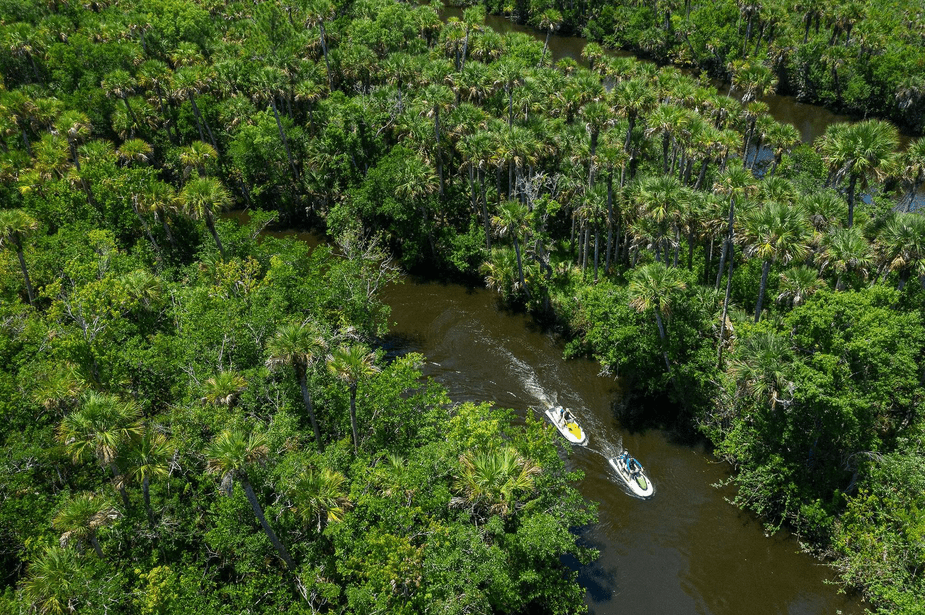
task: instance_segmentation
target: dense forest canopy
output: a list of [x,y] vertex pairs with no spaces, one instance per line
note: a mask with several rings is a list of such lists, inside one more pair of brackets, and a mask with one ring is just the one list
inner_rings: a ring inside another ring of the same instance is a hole
[[720,0],[707,2],[660,0],[649,2],[618,0],[593,0],[586,2],[567,2],[548,0],[483,0],[487,9],[548,32],[579,34],[604,47],[630,49],[660,61],[696,68],[727,80],[760,64],[776,76],[781,92],[795,95],[799,100],[824,104],[837,110],[865,116],[873,114],[885,117],[920,135],[925,125],[925,11],[918,0],[824,2],[820,0]]
[[[672,402],[672,428],[703,433],[735,468],[736,503],[760,514],[771,530],[786,525],[884,613],[919,613],[925,565],[925,418],[925,218],[913,207],[925,177],[925,139],[899,149],[896,128],[882,119],[832,125],[815,144],[801,144],[795,127],[772,120],[760,99],[781,81],[767,49],[780,33],[754,12],[748,57],[733,70],[734,99],[695,76],[585,47],[585,63],[552,60],[546,45],[525,34],[498,34],[484,26],[484,6],[442,22],[439,7],[378,0],[281,2],[150,0],[73,3],[0,0],[0,204],[0,443],[0,607],[15,612],[224,612],[228,611],[566,613],[582,610],[582,591],[559,557],[593,558],[571,531],[594,520],[594,505],[581,500],[557,452],[551,430],[532,420],[513,428],[510,413],[476,404],[454,406],[440,387],[420,378],[416,356],[386,357],[377,346],[389,316],[377,293],[404,269],[485,283],[505,300],[560,328],[570,354],[589,354],[626,383],[637,420],[659,399]],[[261,236],[267,225],[281,222],[323,229],[336,249]],[[853,44],[858,33],[842,31],[829,47]],[[562,22],[551,14],[536,24],[550,32]],[[245,223],[222,213],[247,207]]]

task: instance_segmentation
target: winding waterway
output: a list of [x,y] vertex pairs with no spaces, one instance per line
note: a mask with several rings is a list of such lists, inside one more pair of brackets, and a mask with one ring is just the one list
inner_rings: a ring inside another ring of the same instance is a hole
[[[425,355],[424,374],[445,385],[453,401],[488,401],[517,411],[519,418],[552,401],[571,407],[590,436],[589,448],[573,448],[566,463],[586,474],[578,486],[585,497],[600,502],[598,523],[582,532],[582,540],[600,550],[600,559],[588,566],[576,566],[591,612],[597,615],[705,614],[726,615],[810,615],[827,614],[862,615],[865,606],[857,598],[839,593],[830,568],[800,551],[797,540],[783,531],[768,538],[760,521],[727,502],[733,490],[713,486],[730,476],[731,468],[715,458],[701,446],[677,441],[671,432],[654,428],[638,430],[621,424],[614,409],[623,401],[618,380],[599,374],[600,364],[586,360],[563,360],[561,342],[551,333],[543,331],[528,316],[503,310],[494,292],[408,278],[386,289],[383,298],[392,308],[390,333],[384,343],[391,354],[417,352]],[[832,123],[851,120],[820,107],[799,103],[792,97],[772,95],[764,99],[775,119],[795,125],[806,143],[816,138]],[[656,486],[655,498],[647,501],[635,499],[622,490],[605,459],[624,448],[642,461]],[[579,62],[585,39],[553,35],[548,46],[554,59],[569,57]],[[487,16],[486,23],[500,32],[520,30],[542,40],[541,33],[496,16]],[[316,236],[288,231],[268,234],[290,236],[316,244]],[[462,11],[448,6],[442,16],[459,16]],[[231,216],[243,221],[247,215],[237,211]]]
[[[503,309],[497,294],[484,289],[407,277],[385,289],[381,298],[391,307],[390,332],[382,343],[392,357],[415,351],[425,357],[422,372],[445,386],[453,402],[488,402],[515,410],[520,419],[552,401],[570,407],[589,435],[588,448],[570,448],[566,464],[585,473],[577,487],[586,498],[600,503],[598,523],[582,531],[583,542],[600,550],[600,558],[590,566],[575,566],[591,612],[596,615],[779,615],[864,614],[862,601],[839,593],[831,570],[824,563],[800,552],[798,541],[783,530],[768,538],[760,521],[727,502],[735,491],[714,486],[731,475],[731,468],[699,444],[678,441],[671,431],[656,428],[636,429],[620,424],[616,410],[624,400],[618,379],[600,374],[600,364],[589,360],[564,360],[561,339],[540,327],[527,315]],[[637,500],[622,489],[605,458],[626,449],[643,463],[656,488],[653,499]],[[320,237],[306,232],[266,229],[262,234],[297,239],[318,246]],[[250,218],[245,211],[225,214],[243,224]]]
[[[742,615],[864,613],[860,601],[839,594],[836,587],[825,583],[833,578],[826,565],[800,552],[797,541],[783,532],[767,538],[760,523],[725,500],[733,491],[712,485],[728,477],[731,469],[699,446],[676,442],[670,432],[658,429],[630,430],[619,423],[613,409],[622,397],[618,381],[599,374],[600,364],[586,360],[563,360],[561,344],[553,334],[541,330],[528,316],[507,312],[498,304],[497,295],[487,290],[409,279],[387,289],[382,298],[392,307],[391,332],[385,343],[391,353],[419,352],[425,356],[424,373],[445,385],[454,401],[487,401],[516,410],[521,417],[552,399],[571,407],[590,436],[589,448],[573,448],[567,464],[586,474],[578,486],[585,497],[600,502],[599,522],[584,532],[583,539],[600,550],[601,556],[593,565],[577,568],[592,613],[600,615],[689,614]],[[643,462],[657,488],[653,500],[636,500],[621,489],[604,458],[623,447]]]

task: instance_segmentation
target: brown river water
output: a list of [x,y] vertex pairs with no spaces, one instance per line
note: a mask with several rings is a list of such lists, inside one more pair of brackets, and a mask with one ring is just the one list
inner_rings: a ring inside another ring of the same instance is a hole
[[[858,598],[840,594],[831,571],[823,562],[801,552],[797,540],[783,531],[768,537],[758,519],[727,502],[734,489],[713,486],[731,476],[731,467],[713,456],[703,445],[678,440],[672,431],[657,428],[635,429],[622,425],[615,410],[623,400],[619,380],[600,374],[601,366],[593,360],[563,358],[563,340],[538,325],[530,316],[505,310],[494,291],[403,276],[402,282],[387,287],[381,297],[391,308],[390,331],[382,343],[390,357],[415,352],[425,356],[422,372],[445,386],[453,402],[489,402],[515,411],[520,420],[529,412],[541,418],[543,405],[555,402],[570,407],[589,437],[588,448],[561,446],[569,469],[581,469],[585,476],[577,486],[585,498],[600,502],[598,522],[580,532],[583,542],[600,550],[600,559],[585,567],[566,561],[578,571],[590,612],[595,615],[816,615],[827,614],[862,615],[865,607]],[[642,463],[655,486],[654,498],[639,501],[624,490],[606,460],[625,448]],[[268,228],[263,234],[300,240],[315,246],[324,240],[312,233]],[[245,210],[225,214],[243,224],[250,218]]]
[[[822,562],[801,552],[797,540],[783,531],[768,537],[761,522],[727,502],[734,490],[713,486],[731,476],[731,468],[711,455],[705,447],[678,440],[672,432],[656,428],[634,429],[621,424],[615,411],[622,398],[619,380],[600,374],[600,364],[589,360],[564,360],[562,340],[538,326],[529,316],[504,310],[494,293],[481,289],[409,278],[385,290],[383,300],[392,307],[390,334],[383,342],[390,355],[418,352],[425,356],[423,372],[446,386],[453,401],[488,401],[515,410],[520,418],[529,413],[543,416],[537,408],[554,401],[571,408],[589,436],[589,447],[568,450],[567,464],[586,475],[578,486],[585,497],[600,503],[598,523],[581,532],[583,542],[600,550],[600,558],[589,566],[576,566],[590,612],[596,615],[780,615],[863,614],[864,602],[840,592],[831,570]],[[764,99],[775,119],[796,125],[806,143],[823,134],[829,124],[853,119],[813,105],[799,103],[792,97],[773,95]],[[605,460],[625,449],[642,462],[657,489],[653,499],[642,501],[627,494]],[[570,57],[580,61],[584,38],[551,36],[549,49],[554,59]],[[543,40],[543,34],[494,15],[485,21],[498,31],[522,31]],[[310,233],[269,231],[271,235],[292,237],[315,244],[320,240]],[[458,9],[446,8],[443,18],[462,15]],[[235,212],[229,216],[244,222],[247,213]],[[723,93],[729,87],[714,83]]]
[[[600,558],[591,565],[577,568],[591,613],[602,615],[705,614],[725,615],[832,614],[860,615],[864,610],[860,600],[839,594],[837,586],[827,584],[834,576],[822,562],[800,552],[797,540],[783,532],[767,538],[760,522],[727,502],[733,490],[712,486],[730,475],[731,468],[701,447],[676,441],[671,432],[659,429],[631,430],[621,425],[613,409],[622,397],[618,380],[600,374],[600,364],[589,360],[564,360],[562,342],[553,334],[540,329],[529,316],[503,310],[495,292],[409,278],[386,290],[383,298],[392,308],[390,333],[385,344],[390,353],[419,352],[425,356],[424,373],[442,383],[454,401],[489,401],[514,410],[522,417],[555,400],[571,408],[589,436],[588,448],[573,447],[566,463],[586,475],[578,486],[585,497],[600,502],[599,522],[581,533],[584,541],[600,550]],[[657,489],[652,500],[638,500],[623,490],[605,459],[625,448],[643,464]]]

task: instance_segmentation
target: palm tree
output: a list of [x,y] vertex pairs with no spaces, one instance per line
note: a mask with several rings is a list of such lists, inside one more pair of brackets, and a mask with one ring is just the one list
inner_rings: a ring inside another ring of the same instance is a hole
[[630,304],[637,312],[643,313],[650,310],[654,311],[662,346],[662,352],[667,371],[677,387],[668,357],[667,346],[668,342],[662,316],[670,314],[674,294],[685,289],[686,285],[679,275],[678,270],[657,262],[639,267],[633,271],[628,288],[631,299]]
[[526,233],[529,213],[527,206],[513,200],[507,200],[499,206],[497,215],[492,218],[492,223],[500,237],[511,236],[515,251],[517,263],[517,268],[520,285],[529,298],[530,294],[525,282],[519,238],[521,234]]
[[399,167],[396,174],[398,183],[395,188],[395,195],[406,200],[417,207],[421,214],[427,235],[432,258],[437,259],[436,248],[433,237],[433,229],[429,218],[426,197],[439,189],[438,180],[431,165],[420,156],[415,154],[411,154],[402,158],[399,162]]
[[81,408],[65,417],[57,429],[57,438],[76,464],[94,456],[102,467],[109,467],[117,483],[124,503],[127,509],[129,505],[122,481],[118,479],[121,474],[116,462],[117,457],[130,441],[142,434],[141,411],[134,402],[121,400],[115,396],[91,391],[85,395]]
[[447,86],[440,84],[432,84],[421,90],[421,102],[426,105],[428,117],[432,117],[434,121],[435,155],[439,184],[439,193],[442,197],[444,193],[444,179],[441,126],[440,121],[441,111],[447,111],[451,108],[453,101],[453,93]]
[[331,0],[306,0],[303,6],[306,17],[305,24],[308,28],[317,25],[319,30],[319,40],[326,66],[327,72],[328,87],[329,91],[333,91],[333,77],[329,57],[324,25],[326,21],[330,19],[334,16],[336,8],[334,4]]
[[22,587],[23,600],[41,615],[69,615],[75,612],[79,596],[85,589],[86,580],[80,565],[76,550],[51,545],[28,566],[26,579]]
[[66,501],[56,514],[52,522],[53,527],[62,533],[60,537],[60,543],[63,548],[73,542],[79,543],[86,542],[90,544],[100,559],[105,557],[97,538],[98,531],[107,526],[120,517],[121,513],[110,505],[104,498],[97,497],[90,493],[84,493],[73,497]]
[[171,72],[168,66],[159,60],[147,60],[140,65],[137,76],[139,85],[148,90],[153,90],[157,97],[160,113],[169,138],[174,145],[178,145],[178,136],[170,129],[174,120],[164,103],[165,95],[165,90],[169,85]]
[[490,290],[500,293],[505,301],[510,299],[509,293],[518,289],[516,258],[509,249],[493,248],[490,252],[488,259],[480,266],[480,273],[484,276],[486,287]]
[[624,144],[624,148],[627,154],[631,153],[630,147],[632,134],[639,116],[648,113],[657,103],[657,97],[651,85],[641,78],[635,78],[620,82],[613,90],[615,108],[627,119],[628,123]]
[[793,393],[792,370],[792,349],[786,337],[774,331],[758,331],[744,339],[738,346],[729,367],[729,371],[744,395],[761,402],[770,400],[772,411],[779,402],[790,403],[780,398],[783,392]]
[[896,207],[897,211],[909,212],[919,190],[925,181],[925,138],[920,138],[910,144],[905,151],[893,155],[883,164],[882,175],[899,179],[901,183],[906,185],[907,189],[903,197],[898,202]]
[[0,214],[0,249],[10,247],[15,250],[19,261],[25,284],[30,305],[34,303],[34,295],[23,251],[23,237],[38,229],[38,221],[21,209],[1,209]]
[[849,182],[847,190],[848,212],[848,227],[853,226],[856,189],[866,187],[868,180],[894,151],[898,145],[898,132],[893,125],[881,120],[867,120],[853,124],[832,124],[820,139],[818,147],[830,169],[830,175],[837,184],[846,176]]
[[[73,163],[79,177],[81,171],[80,158],[77,147],[91,136],[91,123],[87,115],[79,111],[73,110],[65,110],[58,118],[55,123],[55,131],[65,136],[70,150]],[[80,182],[83,189],[91,206],[95,204],[94,198],[90,184],[80,176]]]
[[295,564],[286,548],[279,539],[267,520],[249,479],[247,468],[253,464],[263,462],[268,454],[267,440],[264,434],[253,433],[247,434],[238,430],[225,430],[214,439],[206,451],[207,463],[207,472],[222,476],[221,485],[226,494],[231,496],[235,478],[239,481],[251,506],[253,511],[273,546],[290,571],[295,570]]
[[150,144],[139,138],[132,138],[123,142],[117,152],[119,158],[126,167],[136,163],[144,164],[148,163],[153,152],[153,148]]
[[826,287],[825,281],[820,278],[817,269],[802,265],[788,268],[780,274],[780,292],[777,298],[778,303],[789,299],[793,308],[801,305],[818,290]]
[[203,125],[209,135],[209,141],[216,150],[218,150],[216,141],[209,125],[201,113],[196,102],[196,95],[200,94],[206,90],[210,79],[208,71],[198,66],[187,65],[179,67],[173,75],[171,84],[172,96],[179,99],[185,98],[189,100],[196,120],[197,127],[201,141],[206,141]]
[[802,258],[810,251],[807,243],[810,233],[809,226],[801,209],[776,202],[772,202],[759,209],[747,218],[746,225],[748,246],[745,250],[746,256],[756,256],[763,260],[761,280],[755,314],[755,323],[759,321],[771,263],[777,261],[786,264],[793,260]]
[[106,92],[107,96],[114,97],[122,100],[131,119],[130,135],[134,136],[134,127],[139,125],[136,117],[128,101],[135,88],[136,84],[135,79],[125,70],[119,69],[108,73],[101,83],[102,89]]
[[50,366],[48,371],[39,375],[31,389],[31,398],[49,411],[54,411],[58,414],[62,414],[66,411],[73,408],[87,385],[75,365],[65,362],[61,362]]
[[535,479],[541,472],[541,467],[532,460],[523,456],[510,446],[505,446],[499,450],[487,451],[469,451],[459,457],[459,470],[453,481],[453,489],[458,495],[452,498],[450,506],[455,508],[468,507],[476,522],[490,515],[505,517],[522,507],[523,500],[531,495],[535,487]]
[[789,152],[801,142],[800,132],[793,125],[783,122],[774,122],[771,127],[767,136],[767,140],[774,151],[774,161],[769,172],[769,176],[774,176],[784,154]]
[[348,346],[343,346],[333,351],[327,360],[327,365],[331,374],[345,382],[348,386],[350,397],[350,415],[354,452],[358,453],[358,436],[356,416],[356,398],[358,385],[361,380],[379,371],[378,367],[374,365],[375,355],[360,343]]
[[911,274],[925,275],[925,216],[914,214],[898,213],[894,212],[887,221],[881,232],[877,242],[877,251],[880,264],[880,275],[884,275],[886,271],[891,271],[899,274],[898,289],[903,289]]
[[313,324],[285,324],[280,327],[272,338],[268,341],[266,350],[268,357],[265,364],[272,369],[284,365],[292,367],[298,379],[305,408],[310,420],[319,450],[323,452],[324,446],[315,414],[313,410],[312,399],[307,386],[307,372],[309,368],[325,351],[326,343],[319,330]]
[[540,30],[546,32],[546,35],[539,65],[542,65],[548,48],[549,37],[561,26],[563,19],[561,12],[553,8],[549,8],[538,15],[537,23]]
[[837,273],[836,290],[844,290],[843,275],[857,272],[865,280],[873,261],[871,246],[858,227],[851,228],[838,228],[826,235],[824,240],[825,250],[821,269],[830,267]]
[[726,238],[721,255],[715,287],[718,291],[722,279],[724,263],[728,255],[730,262],[729,280],[731,280],[732,270],[734,242],[735,207],[737,200],[751,196],[757,191],[757,183],[752,173],[746,169],[734,165],[726,169],[719,177],[714,185],[714,193],[729,196],[729,208]]
[[808,216],[810,222],[818,233],[826,233],[834,228],[838,228],[840,221],[845,219],[846,207],[845,202],[836,191],[829,189],[824,190],[817,190],[801,199],[801,205]]
[[192,170],[196,170],[199,177],[205,177],[212,174],[209,171],[214,165],[218,158],[216,150],[209,144],[195,139],[190,145],[182,148],[180,154],[180,161],[184,169],[184,179],[188,178]]
[[179,200],[185,212],[191,219],[204,220],[208,229],[212,235],[223,260],[226,256],[225,251],[216,230],[214,220],[215,215],[231,207],[232,199],[230,194],[217,178],[205,177],[198,177],[190,180],[184,187],[179,196]]
[[398,96],[398,110],[400,114],[404,109],[403,94],[403,86],[414,77],[415,73],[414,58],[410,54],[403,52],[397,52],[389,55],[385,62],[385,66],[388,77],[388,82],[396,85]]
[[202,399],[203,402],[213,405],[222,405],[230,407],[235,403],[240,394],[247,387],[247,381],[241,374],[233,370],[223,370],[206,380],[205,385],[205,394]]
[[135,440],[127,455],[126,473],[132,480],[140,482],[150,527],[154,528],[154,515],[150,499],[150,479],[161,479],[167,477],[169,472],[169,460],[174,451],[168,443],[166,436],[148,427],[144,432],[141,438]]
[[345,490],[346,478],[340,473],[327,468],[316,470],[312,468],[306,468],[294,480],[288,493],[292,503],[292,510],[302,521],[304,525],[315,524],[319,533],[327,523],[341,521],[351,502]]
[[273,66],[264,66],[258,71],[254,81],[253,98],[258,101],[268,101],[273,111],[280,139],[284,147],[293,177],[293,181],[298,181],[299,177],[298,169],[294,161],[287,136],[282,124],[276,102],[277,97],[284,93],[287,87],[286,76],[283,70]]

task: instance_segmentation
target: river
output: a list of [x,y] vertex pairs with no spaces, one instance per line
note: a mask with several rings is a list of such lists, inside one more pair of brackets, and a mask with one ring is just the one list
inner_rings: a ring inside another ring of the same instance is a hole
[[[392,307],[391,332],[385,343],[391,353],[419,352],[425,356],[424,373],[442,383],[454,401],[487,401],[516,410],[521,417],[550,400],[571,407],[590,437],[588,448],[573,448],[567,464],[586,474],[578,487],[585,497],[600,502],[599,522],[582,533],[585,542],[601,550],[596,563],[578,569],[591,612],[598,615],[701,614],[730,615],[864,613],[860,600],[839,594],[835,586],[825,584],[834,577],[824,563],[799,552],[798,542],[784,531],[767,538],[760,522],[727,502],[733,491],[712,486],[730,475],[730,467],[714,458],[703,446],[676,441],[671,431],[654,428],[634,430],[621,425],[614,410],[622,397],[618,380],[599,375],[600,365],[590,360],[563,360],[563,347],[555,335],[539,328],[530,317],[502,309],[494,292],[457,285],[408,279],[387,289],[382,298]],[[624,447],[644,464],[656,487],[655,497],[644,502],[622,491],[604,457]]]
[[[768,538],[760,521],[726,501],[734,495],[733,488],[714,486],[731,475],[730,466],[711,455],[702,443],[681,442],[671,430],[652,427],[640,429],[621,424],[617,410],[623,400],[619,380],[601,374],[598,362],[582,359],[564,360],[561,340],[553,333],[542,329],[530,316],[505,309],[494,291],[404,276],[401,283],[388,286],[381,297],[391,308],[390,329],[382,344],[391,357],[417,351],[424,356],[423,373],[445,386],[453,402],[488,402],[515,410],[521,420],[527,413],[544,416],[535,409],[554,401],[571,408],[589,436],[588,448],[570,448],[567,465],[586,474],[577,487],[586,498],[600,503],[598,523],[582,531],[583,542],[600,550],[600,558],[590,566],[575,566],[591,612],[596,615],[779,615],[864,614],[862,601],[839,593],[831,570],[822,562],[800,552],[798,541],[783,530]],[[656,487],[652,500],[638,500],[623,490],[605,460],[624,448],[640,460]],[[262,234],[304,241],[315,247],[324,240],[313,233],[267,229]],[[244,210],[224,214],[242,224],[250,218]]]
[[[392,308],[390,333],[384,343],[390,354],[417,352],[425,355],[424,374],[444,384],[454,402],[487,401],[515,410],[521,418],[551,400],[571,407],[590,436],[589,447],[572,449],[567,463],[586,474],[578,487],[586,498],[600,502],[599,522],[583,531],[582,540],[600,550],[600,559],[588,566],[577,566],[580,582],[587,590],[587,604],[594,615],[704,614],[725,615],[809,615],[828,614],[861,615],[865,608],[859,599],[839,593],[831,570],[822,562],[800,552],[798,541],[783,530],[768,538],[760,521],[727,502],[735,491],[713,486],[730,476],[731,468],[711,455],[702,445],[679,441],[671,431],[656,428],[636,429],[620,424],[616,411],[623,397],[617,380],[599,374],[600,365],[590,360],[564,360],[562,343],[551,333],[542,330],[530,317],[502,309],[495,294],[483,289],[404,278],[403,283],[389,287],[382,297]],[[820,107],[800,103],[791,97],[773,95],[763,98],[775,119],[796,125],[805,143],[817,138],[831,123],[851,120]],[[605,459],[625,447],[644,464],[656,487],[655,497],[647,501],[635,499],[621,489]],[[552,58],[570,57],[579,61],[585,39],[552,35],[549,42]],[[543,40],[541,33],[496,16],[487,16],[486,23],[499,31],[522,31]],[[316,236],[289,231],[270,233],[318,243]],[[458,9],[446,8],[443,17],[462,14]],[[243,222],[247,216],[239,211],[232,216]]]

